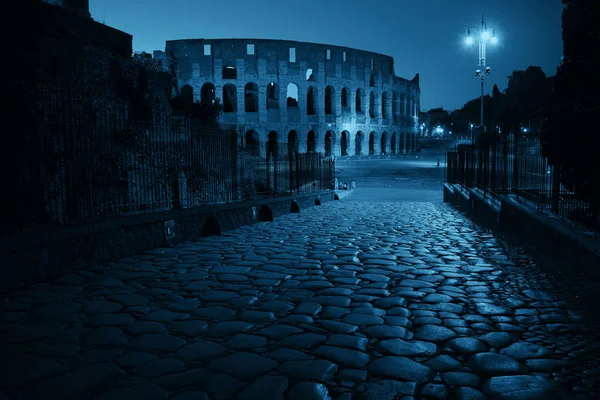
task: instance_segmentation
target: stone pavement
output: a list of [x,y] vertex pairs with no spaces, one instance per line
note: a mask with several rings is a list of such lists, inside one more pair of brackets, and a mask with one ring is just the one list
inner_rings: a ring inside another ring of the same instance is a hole
[[1,306],[0,399],[279,399],[300,400],[323,399],[591,399],[600,397],[600,339],[593,321],[585,315],[585,304],[570,296],[522,250],[508,251],[496,237],[481,231],[451,207],[441,204],[337,201],[224,234],[93,267],[9,295]]

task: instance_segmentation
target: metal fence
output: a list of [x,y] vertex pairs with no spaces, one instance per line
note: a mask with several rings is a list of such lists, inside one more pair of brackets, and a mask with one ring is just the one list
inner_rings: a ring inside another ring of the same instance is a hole
[[503,135],[497,132],[481,134],[476,139],[475,143],[459,145],[454,151],[447,152],[446,182],[477,190],[484,196],[493,196],[512,195],[518,200],[534,206],[538,212],[549,212],[591,229],[596,233],[600,232],[599,213],[592,213],[590,199],[576,198],[575,194],[561,183],[560,169],[548,164],[548,159],[541,154],[541,135],[545,119],[537,118],[529,121],[524,121],[518,131]]
[[236,202],[259,197],[284,195],[332,189],[335,169],[332,161],[321,154],[299,154],[291,159],[279,157],[275,151],[262,156],[242,145],[240,130],[234,125],[202,125],[186,117],[172,116],[170,110],[155,108],[150,121],[131,121],[128,105],[113,99],[101,100],[80,92],[64,89],[36,87],[22,90],[8,130],[16,133],[3,148],[3,158],[10,170],[3,172],[4,186],[10,190],[8,206],[2,208],[2,235],[52,226],[71,225],[108,218]]

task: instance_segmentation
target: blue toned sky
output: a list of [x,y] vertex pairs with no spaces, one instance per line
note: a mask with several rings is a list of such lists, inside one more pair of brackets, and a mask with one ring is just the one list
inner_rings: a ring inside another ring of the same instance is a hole
[[541,66],[547,75],[554,75],[562,54],[561,21],[562,4],[559,0],[286,0],[90,0],[90,9],[93,19],[134,35],[134,51],[164,50],[166,40],[198,38],[257,38],[294,40],[339,45],[386,54],[394,57],[396,75],[412,79],[416,73],[420,73],[422,110],[443,106],[447,109],[460,108],[466,101],[478,97],[480,89],[474,73],[478,57],[477,45],[467,48],[463,41],[467,28],[473,25],[479,27],[482,13],[490,27],[494,27],[500,43],[488,49],[487,57],[492,73],[486,81],[485,93],[490,93],[494,82],[502,90],[506,89],[508,75],[514,70],[526,68],[531,65]]

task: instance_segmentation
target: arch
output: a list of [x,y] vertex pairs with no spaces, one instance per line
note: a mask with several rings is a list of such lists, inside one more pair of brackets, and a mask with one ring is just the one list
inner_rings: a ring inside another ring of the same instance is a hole
[[194,101],[193,88],[189,85],[184,85],[181,90],[180,97],[183,103],[187,105],[192,104]]
[[312,152],[316,152],[317,136],[315,131],[313,130],[312,130],[308,132],[307,137],[307,151],[308,153]]
[[315,87],[313,86],[309,86],[307,92],[307,115],[314,115],[316,114],[316,110],[315,106],[317,102],[317,91]]
[[405,151],[405,136],[404,132],[402,132],[400,133],[399,142],[399,151],[400,153],[404,153]]
[[369,97],[369,115],[371,118],[375,118],[375,93],[372,91],[371,90]]
[[268,155],[272,154],[276,155],[278,151],[278,135],[276,131],[270,131],[268,135],[267,150]]
[[250,82],[245,85],[244,92],[244,96],[245,112],[258,112],[258,86],[255,82]]
[[250,156],[259,156],[260,152],[259,135],[255,130],[250,130],[245,133],[245,143],[247,151]]
[[299,106],[298,87],[297,85],[293,83],[289,83],[287,86],[287,107],[290,108],[298,108]]
[[348,93],[348,89],[345,87],[343,87],[341,93],[341,107],[344,111],[345,110],[349,108]]
[[369,155],[374,155],[375,153],[375,132],[371,132],[369,136]]
[[334,193],[334,200],[340,200],[340,198],[338,194],[336,193]]
[[363,98],[364,94],[361,88],[358,88],[356,92],[356,113],[364,113],[363,106]]
[[397,133],[395,132],[393,132],[391,138],[391,144],[390,146],[391,154],[396,154],[397,152]]
[[333,149],[335,137],[334,136],[334,132],[330,130],[326,132],[324,140],[324,144],[325,154],[327,156],[331,156],[333,153]]
[[290,207],[290,212],[293,213],[300,213],[300,208],[297,202],[298,201],[292,201]]
[[389,118],[388,111],[387,112],[389,105],[389,95],[387,92],[383,92],[382,94],[382,98],[381,111],[382,118],[386,119]]
[[399,106],[400,108],[400,99],[398,95],[398,94],[393,93],[392,103],[392,116],[394,121],[397,121],[398,119],[397,117],[400,113]]
[[376,86],[375,85],[375,78],[374,74],[371,74],[369,82],[369,86],[372,87]]
[[216,98],[216,90],[214,84],[208,82],[204,84],[203,84],[201,88],[201,103],[205,105],[213,105]]
[[314,200],[315,205],[320,206],[321,204],[321,202],[319,198],[315,198],[315,202]]
[[216,217],[212,216],[208,216],[203,225],[202,231],[201,233],[201,237],[218,236],[222,236],[220,225]]
[[267,86],[267,109],[279,109],[279,86],[278,84],[274,82],[270,82]]
[[222,69],[222,79],[237,79],[237,69],[233,66],[224,66]]
[[316,79],[313,68],[307,68],[306,75],[306,80],[309,81],[315,81]]
[[291,130],[288,134],[288,140],[287,144],[288,148],[288,157],[291,159],[295,157],[298,153],[299,148],[298,141],[298,136],[296,131],[295,130]]
[[362,132],[360,131],[358,131],[355,136],[355,155],[360,156],[362,153],[362,147],[364,139],[364,136]]
[[341,156],[347,156],[348,154],[349,135],[349,131],[343,131],[341,134],[340,146]]
[[333,86],[329,85],[325,88],[325,114],[328,115],[333,114],[335,113],[334,96],[335,95]]
[[411,152],[412,150],[412,135],[409,133],[407,133],[406,140],[407,143],[406,144],[407,152]]
[[237,90],[235,85],[229,83],[223,86],[223,113],[233,112],[237,112]]
[[271,207],[267,205],[262,205],[264,206],[261,206],[258,212],[257,217],[258,221],[265,222],[273,222],[273,215]]
[[387,154],[387,132],[384,131],[381,136],[381,154],[383,155]]

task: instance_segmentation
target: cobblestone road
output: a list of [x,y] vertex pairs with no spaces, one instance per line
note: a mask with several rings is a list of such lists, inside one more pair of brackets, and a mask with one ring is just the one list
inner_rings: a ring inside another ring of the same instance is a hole
[[261,223],[213,237],[90,268],[10,295],[1,307],[0,399],[292,399],[446,399],[591,399],[600,397],[600,340],[595,324],[584,315],[585,304],[564,300],[568,293],[536,266],[525,251],[510,252],[492,235],[478,230],[454,209],[442,204],[338,201],[279,218],[273,223]]

